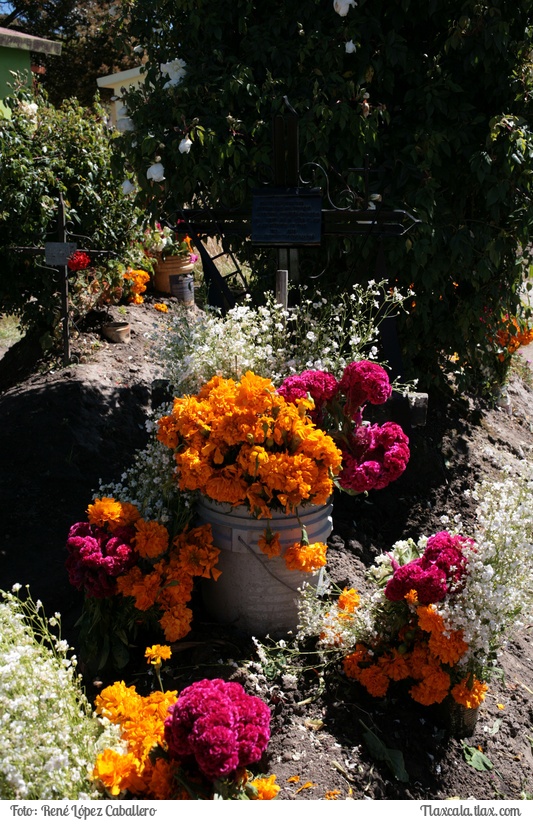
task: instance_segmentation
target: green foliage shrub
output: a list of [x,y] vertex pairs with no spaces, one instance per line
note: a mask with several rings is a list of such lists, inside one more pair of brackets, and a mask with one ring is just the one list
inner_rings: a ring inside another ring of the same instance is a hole
[[[19,315],[24,326],[35,326],[50,333],[57,326],[60,314],[59,280],[56,269],[44,268],[44,257],[15,252],[13,247],[43,247],[46,241],[58,241],[57,228],[59,192],[64,198],[69,231],[80,237],[71,238],[82,248],[110,250],[114,258],[129,249],[137,231],[132,201],[121,192],[122,173],[113,167],[111,132],[105,123],[105,112],[97,103],[92,110],[81,107],[76,100],[66,100],[59,109],[49,105],[45,96],[20,86],[6,102],[11,110],[11,118],[0,120],[0,249],[2,259],[2,275],[0,279],[0,302],[3,310]],[[80,308],[86,304],[86,292],[73,285],[72,298],[74,302],[80,297]]]
[[[231,208],[250,205],[252,189],[267,180],[272,161],[271,115],[284,111],[284,95],[299,115],[301,165],[318,162],[335,182],[340,174],[359,194],[358,206],[366,206],[366,194],[357,169],[368,159],[376,174],[370,176],[370,192],[382,198],[378,206],[406,209],[421,221],[407,236],[384,240],[387,274],[399,287],[414,286],[417,302],[401,324],[402,345],[408,369],[424,375],[427,385],[440,380],[443,373],[453,373],[460,384],[483,392],[502,379],[509,361],[493,342],[503,313],[515,314],[524,263],[518,252],[527,248],[531,216],[533,138],[529,114],[533,89],[532,28],[533,2],[424,0],[360,0],[338,15],[331,0],[218,0],[133,0],[125,4],[131,19],[130,33],[146,49],[146,84],[127,98],[134,127],[123,139],[140,186],[139,200],[156,214],[176,214],[184,204]],[[306,256],[303,279],[324,272],[333,294],[351,282],[373,278],[378,245],[377,238],[357,237],[336,241],[324,237],[321,250]],[[165,179],[147,179],[148,168],[161,163]],[[178,58],[186,63],[184,73],[168,73],[168,64]],[[253,261],[253,249],[239,250]]]

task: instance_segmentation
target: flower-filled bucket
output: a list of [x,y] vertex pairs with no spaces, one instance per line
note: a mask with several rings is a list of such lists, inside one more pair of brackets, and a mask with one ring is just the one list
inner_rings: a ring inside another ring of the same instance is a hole
[[[209,614],[218,622],[231,625],[244,632],[260,637],[268,635],[280,637],[290,631],[296,631],[298,620],[299,589],[307,582],[317,587],[320,570],[308,572],[286,568],[286,549],[300,541],[304,525],[310,545],[320,542],[325,543],[332,530],[332,503],[300,506],[294,515],[274,510],[268,521],[251,516],[249,508],[216,502],[202,495],[196,508],[198,524],[210,523],[214,542],[220,550],[218,566],[222,573],[217,581],[202,580],[204,606]],[[273,535],[279,534],[280,554],[269,558],[260,547],[260,542],[264,539],[266,525]]]

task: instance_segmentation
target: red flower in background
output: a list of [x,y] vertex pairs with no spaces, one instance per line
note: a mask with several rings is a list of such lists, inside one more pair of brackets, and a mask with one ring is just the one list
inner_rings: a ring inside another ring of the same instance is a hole
[[85,252],[77,250],[72,254],[67,263],[69,270],[74,271],[78,271],[83,270],[88,268],[91,263],[90,257]]

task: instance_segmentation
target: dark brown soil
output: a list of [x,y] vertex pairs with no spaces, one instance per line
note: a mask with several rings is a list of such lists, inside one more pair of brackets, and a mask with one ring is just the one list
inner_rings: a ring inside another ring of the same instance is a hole
[[[159,368],[150,355],[147,336],[163,319],[149,300],[142,306],[127,309],[133,335],[129,344],[111,344],[101,339],[99,317],[73,340],[74,363],[67,367],[40,364],[24,341],[12,347],[0,361],[0,424],[3,443],[0,482],[3,507],[0,553],[0,586],[5,589],[17,582],[30,584],[33,597],[42,599],[48,613],[62,612],[64,635],[75,645],[82,597],[70,587],[64,567],[66,535],[71,524],[82,519],[99,480],[116,481],[136,450],[145,443],[144,420],[149,409],[159,404]],[[278,679],[259,681],[259,689],[273,710],[272,738],[261,768],[277,775],[283,799],[323,799],[328,791],[338,790],[337,798],[410,799],[516,799],[533,797],[533,621],[528,620],[526,628],[509,640],[501,658],[506,680],[492,683],[473,736],[463,743],[482,749],[494,768],[479,772],[465,761],[463,744],[449,735],[442,710],[415,705],[402,690],[382,700],[371,699],[364,690],[334,670],[324,682],[318,670],[303,673],[296,688],[288,688]],[[401,538],[430,534],[442,528],[440,516],[461,513],[466,534],[475,514],[463,493],[484,475],[496,475],[503,456],[511,462],[528,454],[533,445],[533,391],[526,350],[509,385],[509,404],[487,409],[476,403],[430,396],[427,424],[410,430],[412,460],[403,477],[389,488],[366,498],[337,498],[334,509],[334,531],[330,540],[328,573],[336,583],[358,586],[374,556]],[[165,673],[165,688],[179,688],[202,677],[237,677],[251,688],[253,683],[240,664],[255,655],[252,643],[228,629],[212,625],[197,604],[192,632],[185,642],[175,645],[172,664]],[[402,751],[407,776],[401,780],[368,742],[370,730],[387,749]],[[409,429],[406,409],[390,412]],[[142,684],[145,679],[130,672],[128,676]]]

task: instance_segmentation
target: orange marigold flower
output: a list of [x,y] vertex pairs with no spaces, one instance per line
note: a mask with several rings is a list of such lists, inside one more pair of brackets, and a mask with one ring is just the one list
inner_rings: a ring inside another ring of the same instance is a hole
[[258,519],[263,518],[267,519],[271,518],[272,513],[264,498],[265,490],[262,484],[258,483],[253,483],[247,488],[246,496],[250,510]]
[[162,303],[155,303],[154,305],[154,309],[163,313],[167,313],[168,311],[168,307],[166,304]]
[[123,502],[110,498],[104,498],[95,500],[94,504],[88,507],[89,519],[91,522],[108,529],[113,530],[119,527],[134,525],[142,516],[136,506],[128,502]]
[[461,630],[456,630],[443,633],[439,632],[432,632],[428,644],[430,652],[438,658],[442,663],[454,666],[461,658],[468,649],[468,645],[463,639],[463,634]]
[[337,605],[339,610],[346,613],[354,613],[360,602],[360,596],[354,588],[349,588],[345,587],[339,597]]
[[126,526],[134,524],[142,517],[137,507],[129,502],[121,502],[121,506],[122,510],[120,520],[120,526]]
[[217,580],[221,573],[215,566],[219,558],[220,550],[213,545],[213,540],[211,526],[207,524],[182,532],[174,541],[174,546],[179,552],[179,565],[187,574]]
[[280,538],[280,532],[273,533],[268,526],[264,535],[259,538],[258,543],[259,549],[270,558],[276,557],[280,555],[282,550],[279,538]]
[[228,466],[223,469],[211,473],[205,484],[205,493],[209,497],[216,501],[232,503],[235,506],[243,504],[246,500],[247,484],[238,468],[234,466]]
[[139,768],[139,763],[132,753],[122,754],[110,749],[107,749],[100,753],[97,757],[94,769],[92,773],[92,780],[100,782],[112,796],[116,796],[127,789],[133,776],[136,776]]
[[276,775],[274,774],[268,777],[258,777],[249,782],[254,787],[257,793],[254,800],[270,800],[276,798],[281,789],[280,787],[276,782]]
[[149,609],[153,606],[157,598],[161,584],[161,578],[157,570],[145,575],[139,580],[132,584],[130,594],[135,600],[135,606],[138,610],[145,611]]
[[424,678],[410,689],[410,694],[417,702],[427,706],[436,703],[441,703],[448,694],[450,689],[450,677],[439,666],[427,665],[424,669]]
[[189,632],[192,619],[192,611],[187,607],[183,605],[177,605],[164,613],[159,622],[164,632],[166,640],[172,643],[186,636]]
[[87,510],[89,523],[93,524],[100,527],[105,527],[109,524],[112,527],[118,525],[122,514],[122,507],[121,503],[113,498],[107,497],[103,497],[94,501],[94,503],[89,505]]
[[117,577],[117,592],[125,597],[132,596],[134,586],[138,584],[143,579],[143,574],[141,570],[138,566],[134,566],[124,574]]
[[189,800],[190,796],[175,784],[174,777],[177,764],[164,758],[157,758],[153,766],[148,785],[148,793],[151,798],[158,800]]
[[169,534],[165,526],[155,521],[146,521],[141,518],[135,523],[136,534],[133,540],[134,545],[139,554],[143,558],[156,558],[164,553],[168,549]]
[[417,607],[416,611],[418,618],[419,627],[423,630],[429,633],[436,632],[443,632],[445,628],[444,622],[441,615],[436,610],[432,604],[426,605],[421,605]]
[[423,669],[428,663],[428,658],[429,652],[426,644],[417,644],[412,650],[405,655],[410,672],[410,676],[417,680],[421,679],[423,676]]
[[403,655],[396,650],[393,650],[392,654],[382,661],[382,665],[385,673],[391,680],[396,681],[404,680],[406,678],[410,676],[410,666],[406,655]]
[[139,710],[140,704],[140,697],[137,693],[135,687],[127,687],[123,681],[112,684],[102,690],[95,700],[95,705],[97,713],[107,718],[113,723],[120,724],[124,719],[135,716]]
[[488,685],[480,681],[472,675],[468,675],[451,690],[451,694],[456,702],[468,708],[477,708],[485,699],[485,695],[488,689]]
[[383,697],[386,693],[389,686],[390,680],[382,668],[379,664],[373,664],[368,667],[361,668],[358,680],[367,690],[372,697]]
[[170,659],[172,652],[170,647],[165,645],[154,645],[145,649],[145,657],[147,660],[148,664],[159,666],[162,660],[166,660]]
[[359,680],[359,675],[361,671],[360,663],[365,663],[371,660],[367,647],[362,644],[357,644],[354,652],[351,653],[344,658],[343,663],[343,667],[346,675],[355,680]]
[[181,570],[174,572],[168,569],[166,575],[165,581],[158,593],[157,598],[157,603],[164,612],[175,607],[186,604],[191,598],[194,584],[194,580],[192,576]]
[[309,544],[298,542],[289,546],[285,554],[285,564],[289,570],[296,570],[304,572],[315,572],[326,564],[326,559],[327,545],[321,542]]
[[176,449],[178,444],[178,433],[175,420],[172,416],[162,416],[157,422],[158,429],[157,432],[157,439],[166,446],[171,449]]

